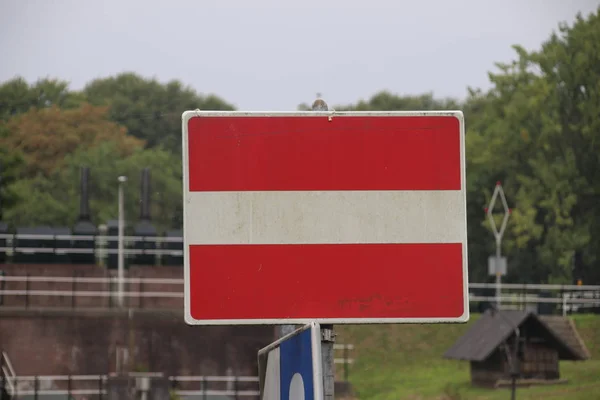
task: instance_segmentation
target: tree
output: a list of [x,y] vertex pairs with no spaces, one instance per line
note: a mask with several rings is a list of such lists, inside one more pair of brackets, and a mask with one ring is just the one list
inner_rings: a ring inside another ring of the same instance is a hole
[[192,109],[217,110],[233,110],[233,106],[214,95],[204,96],[199,95],[189,87],[184,87],[180,82],[173,80],[163,85],[154,79],[145,79],[135,73],[123,73],[113,77],[94,80],[84,88],[84,93],[89,102],[95,105],[105,105],[110,106],[109,117],[119,124],[127,127],[129,134],[145,141],[148,148],[160,145],[178,155],[181,151],[181,116],[184,111]]
[[149,166],[151,173],[151,214],[153,222],[161,230],[172,227],[172,219],[181,203],[182,193],[182,176],[181,160],[169,152],[159,148],[149,149],[138,148],[129,154],[123,154],[119,152],[120,143],[113,141],[105,141],[94,147],[82,148],[67,156],[61,169],[46,177],[41,175],[18,181],[12,184],[11,189],[22,196],[22,200],[6,212],[6,221],[16,226],[37,225],[72,226],[78,218],[80,193],[80,168],[85,166],[90,168],[90,212],[93,223],[101,224],[118,217],[118,205],[117,201],[118,189],[117,177],[121,175],[129,176],[129,180],[125,187],[125,211],[127,220],[133,223],[139,218],[140,202],[140,181],[142,169]]
[[[461,105],[459,102],[453,99],[435,99],[432,93],[428,93],[415,96],[402,96],[394,94],[388,91],[382,91],[372,96],[368,101],[361,100],[356,104],[333,106],[328,107],[337,111],[407,111],[430,110],[447,110],[451,109],[456,110],[460,109]],[[298,105],[298,110],[310,110],[311,106],[305,103]]]
[[500,179],[516,204],[506,242],[512,278],[526,281],[570,283],[573,279],[573,259],[580,260],[580,269],[588,282],[598,282],[600,278],[598,271],[600,236],[599,224],[600,184],[597,179],[600,168],[600,126],[598,116],[600,109],[600,54],[596,49],[600,39],[600,21],[597,12],[586,19],[578,16],[573,26],[561,25],[558,34],[553,34],[538,52],[528,52],[518,46],[514,46],[518,59],[508,64],[497,64],[501,72],[489,75],[494,88],[484,96],[472,96],[471,102],[480,101],[478,114],[468,122],[467,151],[469,173],[474,175],[470,195],[474,192],[483,200],[482,193],[487,200],[494,181]]
[[[23,165],[23,158],[21,153],[16,151],[9,151],[9,149],[4,147],[0,147],[0,221],[3,221],[3,211],[12,207],[19,201],[19,197],[11,187],[11,186],[16,180],[20,170]],[[6,136],[7,132],[5,128],[0,125],[0,139]]]
[[69,91],[67,82],[54,79],[42,79],[31,85],[29,85],[22,77],[18,77],[0,84],[0,121],[5,121],[14,116],[29,111],[31,107],[41,108],[56,106],[64,109],[78,107],[83,101],[83,96],[78,93]]
[[78,108],[63,110],[54,105],[48,108],[33,108],[10,119],[4,124],[5,134],[0,139],[0,148],[7,149],[11,152],[19,152],[23,154],[25,164],[20,178],[33,178],[39,174],[46,177],[60,169],[66,156],[76,151],[96,146],[107,141],[113,141],[119,144],[115,149],[116,155],[127,155],[132,153],[135,149],[144,147],[143,141],[127,135],[126,129],[113,122],[107,120],[107,107],[93,107],[87,104]]
[[74,205],[78,200],[78,181],[81,166],[89,166],[91,178],[90,187],[90,206],[93,220],[100,224],[118,217],[117,200],[117,177],[123,175],[129,178],[125,188],[125,206],[127,220],[133,222],[139,219],[141,202],[141,175],[143,168],[148,167],[151,173],[150,190],[150,212],[153,222],[158,229],[163,230],[173,227],[172,220],[182,202],[182,169],[181,158],[160,147],[149,149],[138,149],[126,156],[117,158],[113,157],[113,162],[107,164],[106,159],[115,153],[118,144],[109,142],[95,148],[80,151],[67,158],[65,168],[57,179],[58,185],[62,186],[62,191],[68,191]]

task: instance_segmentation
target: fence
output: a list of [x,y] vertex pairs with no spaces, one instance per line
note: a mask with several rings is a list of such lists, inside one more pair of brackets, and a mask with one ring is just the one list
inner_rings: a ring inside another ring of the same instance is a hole
[[[0,276],[0,306],[25,307],[109,308],[116,307],[118,294],[117,289],[118,277],[59,277],[37,276]],[[526,308],[531,305],[554,305],[565,314],[583,309],[600,309],[600,285],[556,285],[534,284],[503,284],[500,298],[504,308]],[[148,308],[157,309],[182,309],[184,296],[183,289],[184,280],[179,278],[172,279],[152,278],[124,278],[125,290],[123,294],[125,301],[123,307],[141,309]],[[470,283],[469,288],[469,300],[471,304],[476,303],[495,302],[496,298],[494,291],[496,284],[480,283]],[[490,291],[493,295],[484,295],[486,290]]]
[[[7,259],[14,263],[37,263],[52,264],[57,262],[71,264],[115,264],[118,251],[118,235],[80,235],[66,234],[0,233],[0,261]],[[123,236],[124,247],[123,252],[126,262],[137,265],[166,265],[183,266],[183,238],[180,233],[176,235],[154,236]]]
[[15,374],[14,369],[7,354],[3,350],[0,356],[0,372],[2,380],[2,385],[0,388],[0,396],[4,391],[10,396],[14,396],[15,390],[14,382]]
[[349,366],[354,363],[354,359],[349,356],[349,351],[354,349],[354,344],[347,344],[335,343],[334,346],[334,353],[337,349],[342,351],[342,357],[334,357],[334,364],[341,364],[343,367],[343,377],[344,381],[349,382]]
[[[559,309],[563,315],[587,309],[593,312],[600,312],[600,285],[569,285],[547,284],[503,284],[500,299],[503,309],[527,309],[534,305],[546,307],[544,313],[553,313],[553,308]],[[481,283],[469,283],[470,292],[469,301],[475,303],[496,302],[497,296],[481,294],[482,292],[495,290],[495,284]]]
[[[117,289],[118,277],[60,277],[38,276],[0,276],[0,306],[25,307],[100,308],[110,308],[117,307],[118,295]],[[123,293],[125,307],[140,309],[148,308],[157,309],[181,309],[183,305],[183,279],[129,278],[123,278],[125,289]]]
[[[13,400],[17,400],[24,396],[33,396],[36,400],[39,396],[52,395],[62,395],[76,398],[83,396],[88,399],[92,396],[100,400],[106,397],[108,392],[107,383],[110,377],[115,375],[77,375],[55,376],[15,376],[11,366],[11,372],[3,371],[2,378],[0,382],[0,393],[4,390],[10,395]],[[230,396],[235,399],[246,398],[259,398],[259,378],[255,376],[169,376],[168,380],[171,391],[182,396],[224,396]],[[355,361],[348,357],[348,352],[355,347],[351,344],[336,344],[333,350],[343,350],[343,357],[334,358],[334,363],[344,365],[344,380],[348,382],[348,366]],[[133,373],[129,376],[139,378],[155,376],[161,377],[163,374],[153,374]],[[137,387],[143,391],[143,384]],[[8,361],[8,357],[4,358]]]
[[[66,398],[94,398],[101,400],[107,397],[109,380],[112,375],[70,375],[66,376],[24,376],[4,377],[0,382],[0,392],[4,387],[14,400],[27,396],[36,399],[40,396],[56,395],[69,396]],[[167,377],[171,391],[181,396],[204,396],[200,398],[211,396],[230,396],[235,399],[248,398],[258,398],[259,394],[258,385],[258,377],[254,376],[172,376]],[[158,376],[162,374],[132,374],[133,377]],[[136,387],[140,391],[144,391],[143,384]]]

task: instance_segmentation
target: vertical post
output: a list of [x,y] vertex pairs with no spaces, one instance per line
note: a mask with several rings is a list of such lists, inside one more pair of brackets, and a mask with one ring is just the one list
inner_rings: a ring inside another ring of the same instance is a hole
[[515,330],[514,348],[513,361],[511,364],[511,400],[516,400],[516,381],[520,373],[519,357],[520,335],[520,331],[518,327]]
[[234,389],[234,398],[235,400],[239,400],[239,393],[238,395],[239,390],[238,383],[238,378],[236,374],[233,378],[234,379],[233,383]]
[[205,400],[207,399],[207,381],[206,376],[203,375],[202,378],[202,399]]
[[[173,394],[175,394],[178,388],[178,383],[177,378],[176,376],[171,378],[170,392]],[[173,397],[172,395],[171,398]]]
[[72,386],[72,379],[70,374],[68,375],[67,388],[67,398],[69,399],[71,398]]
[[99,400],[102,400],[103,396],[103,376],[101,375],[100,374],[98,382],[99,396]]
[[75,308],[75,296],[76,286],[77,274],[75,273],[73,273],[72,279],[73,277],[71,288],[71,308]]
[[144,285],[143,280],[144,279],[140,278],[139,283],[139,291],[140,293],[138,299],[139,297],[138,304],[140,309],[142,309],[144,306]]
[[344,381],[347,382],[349,381],[349,345],[345,344],[347,345],[344,345]]
[[321,341],[322,345],[321,349],[322,357],[323,384],[324,400],[334,400],[334,396],[335,390],[334,385],[335,381],[334,348],[335,337],[333,325],[321,325]]
[[37,375],[34,378],[34,400],[38,400],[39,383],[39,379]]
[[28,308],[29,304],[29,273],[26,274],[25,291],[25,307]]
[[[333,325],[321,325],[321,344],[322,364],[323,382],[324,400],[334,400],[334,383],[335,379],[334,368],[334,346],[335,338]],[[317,95],[317,99],[312,103],[312,111],[329,111],[328,106],[326,102]],[[280,325],[278,328],[278,337],[280,338],[295,331],[295,325]]]
[[123,305],[123,288],[124,266],[123,244],[124,226],[124,202],[123,185],[128,179],[124,176],[119,176],[118,181],[119,181],[118,192],[118,298],[119,306],[122,307]]
[[[485,210],[486,213],[494,234],[496,243],[496,255],[494,265],[494,272],[496,276],[496,300],[497,308],[500,309],[501,301],[500,297],[501,293],[501,273],[500,269],[501,247],[502,238],[505,230],[508,219],[511,213],[511,209],[509,208],[500,182],[497,182],[491,199],[489,205]],[[500,230],[497,229],[492,213],[498,195],[500,195],[504,214]]]
[[[321,325],[321,343],[323,382],[324,400],[334,400],[334,385],[335,381],[334,358],[334,346],[335,338],[333,325],[325,325]],[[327,104],[318,94],[316,99],[312,105],[312,111],[328,111],[329,109]]]
[[496,234],[496,259],[495,263],[496,283],[496,302],[499,310],[501,303],[501,298],[500,300],[501,290],[501,274],[499,268],[501,253],[501,236]]
[[[6,273],[2,270],[0,270],[0,291],[4,291],[6,287],[6,281],[3,279],[6,275]],[[0,305],[4,304],[3,303],[4,298],[4,294],[2,293],[0,293]]]
[[127,373],[131,373],[133,371],[135,364],[135,325],[134,327],[135,322],[133,314],[133,310],[129,307],[128,314],[128,363],[127,367],[128,369]]

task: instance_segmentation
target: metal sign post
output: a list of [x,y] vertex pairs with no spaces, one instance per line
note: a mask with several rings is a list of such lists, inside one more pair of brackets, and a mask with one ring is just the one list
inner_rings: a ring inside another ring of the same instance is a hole
[[[334,386],[335,382],[334,359],[334,345],[335,337],[333,325],[321,325],[320,329],[321,333],[321,351],[322,363],[323,385],[323,392],[324,400],[334,400]],[[312,111],[328,111],[329,109],[327,103],[320,98],[320,94],[316,96],[319,97],[312,103]]]
[[[322,362],[323,395],[325,400],[334,400],[334,395],[335,372],[334,369],[334,351],[333,346],[335,341],[335,337],[333,329],[333,325],[320,325],[320,331],[321,349],[320,351]],[[320,98],[318,93],[317,98],[312,105],[312,111],[329,111],[328,106],[326,102]],[[293,333],[296,329],[295,325],[281,325],[278,330],[279,338],[282,338]]]
[[124,302],[123,298],[124,286],[124,246],[123,242],[124,238],[124,231],[125,217],[123,185],[127,180],[127,176],[119,176],[118,179],[119,184],[118,189],[118,298],[119,306],[123,307]]
[[[496,275],[496,303],[499,308],[501,303],[500,297],[501,289],[501,276],[506,274],[506,259],[501,257],[501,244],[509,216],[510,216],[512,210],[508,207],[504,192],[501,185],[501,182],[497,182],[491,199],[488,207],[485,211],[493,231],[495,237],[496,247],[496,253],[495,257],[490,257],[489,262],[489,273]],[[500,197],[504,213],[503,219],[499,231],[496,225],[492,213],[499,194]]]

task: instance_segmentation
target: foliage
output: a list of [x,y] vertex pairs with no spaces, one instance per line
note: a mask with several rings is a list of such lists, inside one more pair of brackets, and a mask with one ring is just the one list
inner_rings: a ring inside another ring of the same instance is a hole
[[125,155],[130,154],[137,148],[143,147],[144,142],[126,134],[126,129],[106,119],[107,108],[103,107],[95,107],[85,104],[77,108],[71,109],[61,109],[54,105],[47,108],[33,108],[21,114],[15,115],[4,124],[7,133],[0,138],[0,147],[22,153],[25,163],[21,178],[32,178],[39,175],[47,177],[61,168],[66,156],[78,150],[90,148],[108,141],[114,141],[119,144],[115,149],[116,155]]
[[[329,108],[338,111],[402,111],[425,110],[457,110],[462,107],[455,99],[447,99],[441,100],[435,99],[432,93],[428,93],[415,96],[400,96],[386,91],[382,91],[371,97],[368,101],[362,100],[354,105],[349,105],[329,106]],[[311,110],[310,105],[303,103],[298,106],[298,110]]]
[[[518,46],[513,47],[519,58],[508,64],[498,64],[500,72],[489,75],[494,87],[488,94],[472,94],[470,101],[479,102],[478,112],[470,118],[467,135],[467,153],[470,178],[469,196],[483,200],[482,193],[489,200],[492,181],[502,180],[506,192],[512,195],[511,200],[516,206],[512,216],[505,249],[512,258],[510,265],[512,277],[521,281],[571,283],[573,279],[574,255],[583,253],[581,265],[576,265],[576,274],[585,277],[584,281],[598,281],[600,276],[598,272],[600,233],[598,226],[600,190],[597,174],[600,169],[600,121],[598,117],[600,109],[600,53],[594,49],[600,41],[600,18],[597,13],[585,20],[580,15],[572,27],[564,25],[536,52],[528,52]],[[485,182],[488,189],[477,184]]]
[[68,82],[50,79],[42,79],[30,86],[22,77],[17,77],[0,85],[0,121],[8,119],[18,114],[26,112],[32,107],[39,108],[54,106],[64,109],[73,108],[79,106],[83,101],[83,97],[79,93],[68,91]]
[[232,110],[233,106],[214,95],[204,96],[198,95],[194,90],[183,86],[179,81],[173,81],[163,84],[154,79],[145,79],[135,73],[123,73],[113,77],[97,79],[89,83],[83,91],[88,101],[95,105],[110,105],[109,117],[120,125],[127,127],[129,134],[145,141],[148,147],[160,145],[173,152],[180,153],[181,149],[181,116],[183,111],[193,109],[220,110]]
[[[11,186],[17,179],[19,172],[23,165],[23,158],[21,153],[17,151],[10,151],[10,149],[4,147],[0,147],[0,221],[3,221],[3,210],[12,208],[20,199]],[[0,142],[7,133],[6,128],[0,125]]]
[[5,220],[14,225],[53,225],[72,226],[77,219],[79,211],[79,184],[80,168],[85,166],[90,168],[90,210],[93,222],[99,224],[115,219],[117,214],[118,176],[126,175],[129,179],[124,188],[125,214],[130,226],[138,219],[141,199],[140,194],[142,168],[149,167],[151,174],[151,215],[157,228],[166,229],[172,226],[173,210],[180,206],[182,193],[181,178],[181,160],[163,149],[137,149],[127,155],[119,154],[119,143],[109,141],[92,148],[83,148],[66,157],[63,168],[48,177],[38,176],[32,179],[22,180],[13,185],[14,190],[22,197],[21,202],[6,212]]

